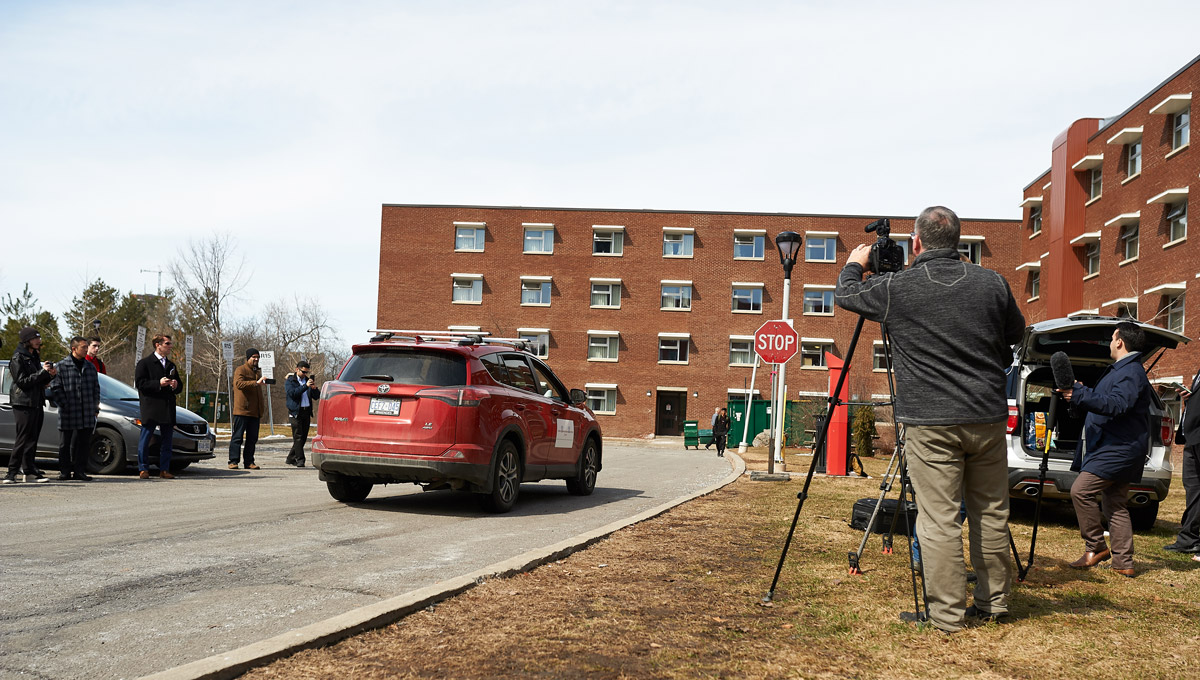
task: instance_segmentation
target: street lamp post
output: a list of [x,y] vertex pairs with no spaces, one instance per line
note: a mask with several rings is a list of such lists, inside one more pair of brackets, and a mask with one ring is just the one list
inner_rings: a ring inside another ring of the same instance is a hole
[[[792,270],[802,243],[801,235],[790,230],[778,234],[775,239],[784,271],[784,279],[782,309],[782,319],[791,326],[791,320],[789,314],[790,290]],[[776,389],[777,394],[775,419],[777,424],[774,451],[769,463],[769,473],[774,473],[774,462],[783,462],[782,453],[786,406],[786,362],[779,365]]]

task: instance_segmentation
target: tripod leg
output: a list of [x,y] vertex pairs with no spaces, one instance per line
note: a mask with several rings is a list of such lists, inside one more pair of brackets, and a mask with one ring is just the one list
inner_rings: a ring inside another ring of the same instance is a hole
[[[870,534],[875,528],[877,519],[882,507],[883,501],[892,488],[896,473],[899,469],[898,461],[902,460],[902,447],[897,446],[894,450],[886,472],[880,486],[880,493],[874,508],[865,528],[857,551],[848,554],[849,564],[849,574],[854,575],[862,573],[859,564]],[[891,542],[885,537],[883,554],[891,554]]]
[[[902,475],[901,503],[905,519],[905,526],[908,534],[909,558],[914,601],[914,609],[920,621],[927,621],[929,616],[927,595],[925,587],[925,579],[923,569],[924,560],[914,550],[914,542],[919,546],[915,533],[915,527],[908,510],[910,499],[915,505],[915,491],[907,474],[906,467]],[[901,508],[897,508],[897,516],[901,513]]]

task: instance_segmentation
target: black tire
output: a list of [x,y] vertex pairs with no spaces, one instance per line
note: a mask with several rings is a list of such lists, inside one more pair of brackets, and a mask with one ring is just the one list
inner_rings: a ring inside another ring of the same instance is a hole
[[126,466],[125,442],[117,432],[105,427],[97,427],[93,434],[89,446],[86,467],[89,474],[98,474],[109,475],[122,473]]
[[1153,528],[1156,521],[1159,508],[1159,501],[1153,501],[1145,505],[1137,508],[1132,507],[1128,508],[1131,520],[1132,526],[1135,531],[1147,531]]
[[495,513],[504,513],[512,509],[518,497],[522,478],[522,470],[520,457],[517,449],[511,440],[505,440],[499,447],[491,472],[492,489],[490,493],[481,494],[481,501],[486,509]]
[[366,499],[373,487],[372,483],[351,477],[340,477],[335,480],[327,481],[327,487],[330,494],[334,499],[343,502],[360,502]]
[[577,467],[578,472],[577,476],[566,480],[568,490],[572,495],[583,496],[591,495],[595,488],[598,469],[599,455],[594,438],[588,437],[581,451]]
[[185,469],[190,465],[192,461],[178,462],[172,461],[169,467],[170,472],[175,473],[179,472]]

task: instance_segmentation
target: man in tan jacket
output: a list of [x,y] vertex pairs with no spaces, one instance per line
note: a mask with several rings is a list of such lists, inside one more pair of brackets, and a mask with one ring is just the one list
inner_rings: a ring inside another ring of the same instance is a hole
[[265,406],[261,386],[265,381],[258,366],[259,360],[259,351],[250,347],[246,352],[246,362],[235,370],[232,379],[233,391],[233,431],[229,451],[229,469],[238,469],[239,459],[243,459],[246,469],[256,470],[261,468],[254,462],[255,447],[259,436],[259,425]]

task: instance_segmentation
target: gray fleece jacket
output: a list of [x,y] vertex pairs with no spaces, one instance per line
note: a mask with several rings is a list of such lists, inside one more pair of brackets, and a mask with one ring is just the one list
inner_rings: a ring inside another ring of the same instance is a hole
[[914,425],[941,425],[991,423],[1007,420],[1004,368],[1012,364],[1012,345],[1021,339],[1026,323],[1004,278],[995,272],[961,260],[956,248],[923,251],[906,271],[880,275],[862,282],[863,268],[855,263],[846,264],[839,277],[835,295],[836,305],[884,325],[891,338],[897,396],[896,415],[899,422]]

